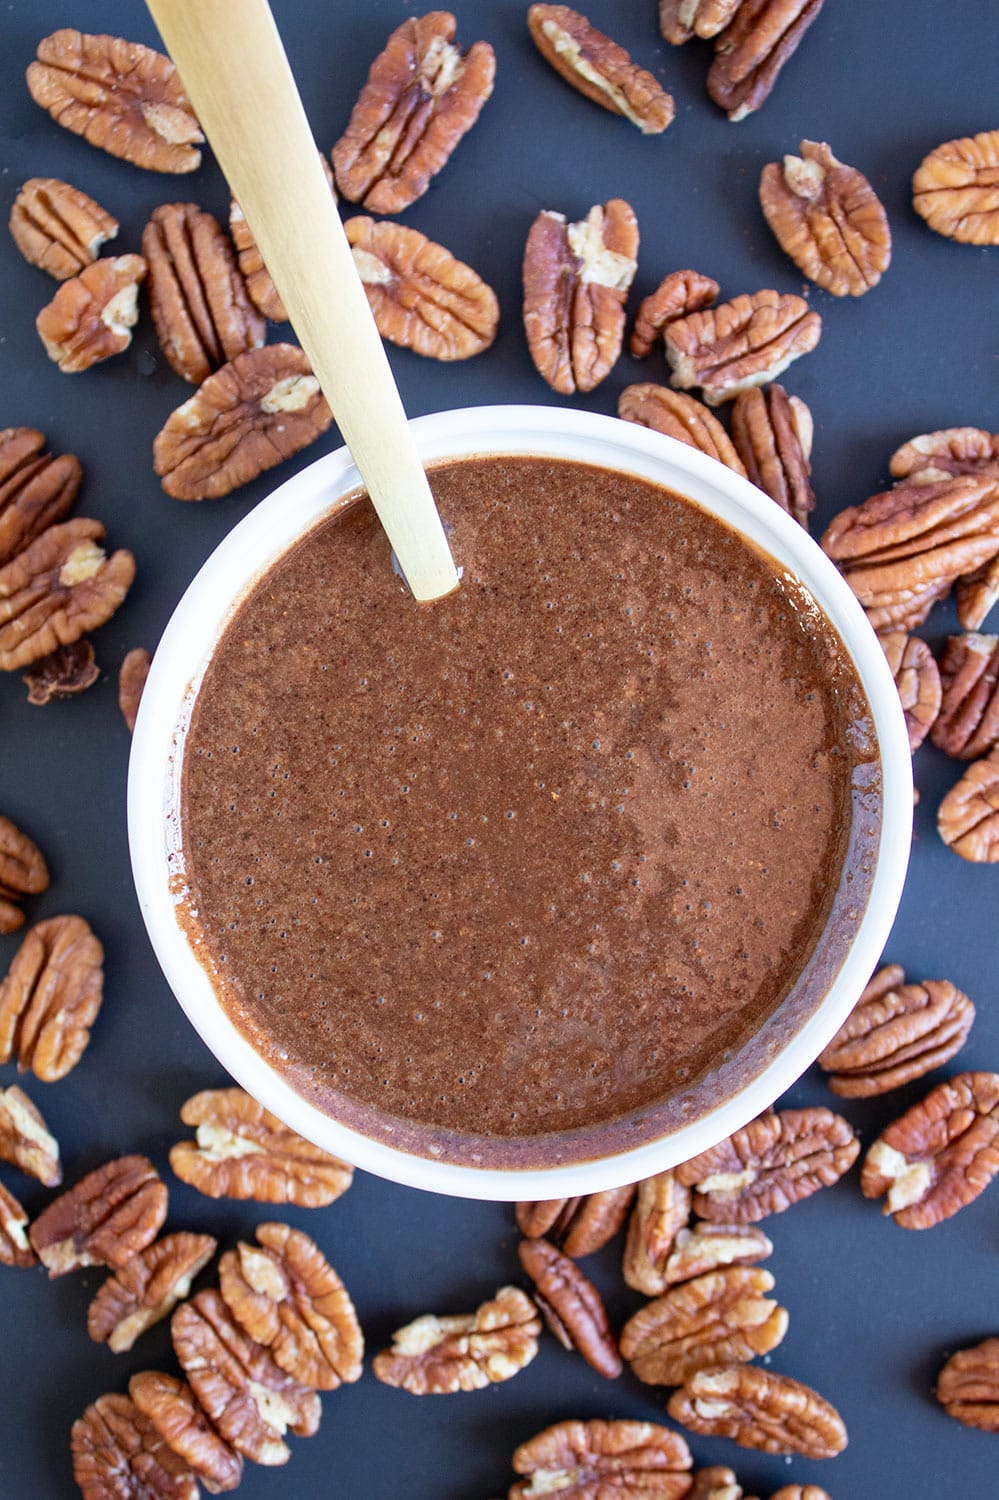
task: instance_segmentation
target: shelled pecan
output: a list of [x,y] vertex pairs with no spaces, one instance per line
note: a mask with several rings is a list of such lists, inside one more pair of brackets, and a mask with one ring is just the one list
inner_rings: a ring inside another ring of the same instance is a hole
[[919,472],[929,479],[941,479],[949,475],[972,474],[984,471],[999,472],[999,435],[978,428],[962,427],[934,431],[916,436],[900,446],[891,457],[889,470],[893,479],[905,479]]
[[516,1207],[516,1222],[523,1235],[528,1238],[548,1237],[561,1246],[565,1254],[575,1259],[594,1253],[612,1240],[623,1225],[636,1193],[635,1184],[621,1188],[593,1193],[583,1197],[518,1203]]
[[999,861],[999,745],[986,756],[970,765],[961,779],[944,797],[938,811],[938,830],[944,842],[964,859],[974,863],[991,863]]
[[100,1009],[103,995],[103,947],[85,920],[78,916],[60,916],[38,923],[28,931],[0,987],[0,1064],[8,1061],[16,1054],[20,1071],[31,1069],[43,1082],[53,1082],[65,1076],[75,1066],[90,1040],[90,1029]]
[[914,751],[921,745],[935,724],[941,705],[941,679],[935,658],[925,642],[903,631],[881,631],[878,637],[890,666],[904,713],[910,749]]
[[665,1267],[678,1235],[688,1222],[691,1208],[691,1191],[680,1182],[674,1170],[668,1169],[639,1183],[636,1202],[630,1219],[623,1258],[623,1277],[628,1286],[648,1296],[654,1296],[666,1289]]
[[214,1255],[218,1242],[209,1235],[178,1231],[156,1240],[134,1255],[103,1284],[90,1304],[87,1319],[89,1337],[96,1342],[106,1342],[113,1353],[127,1352],[146,1330],[170,1315],[177,1304],[189,1295],[192,1282]]
[[639,1310],[625,1323],[620,1340],[621,1353],[641,1382],[657,1385],[679,1386],[697,1370],[722,1365],[747,1362],[775,1348],[784,1338],[788,1324],[788,1311],[766,1296],[775,1286],[773,1275],[760,1268],[732,1267],[700,1276],[674,1287]]
[[624,303],[636,270],[639,236],[637,220],[630,206],[621,199],[611,199],[604,205],[595,205],[584,220],[568,224],[564,215],[547,209],[537,216],[528,235],[523,264],[524,303],[523,316],[528,345],[535,367],[551,387],[562,394],[593,390],[609,373],[621,352],[625,321]]
[[992,1337],[971,1348],[958,1351],[949,1358],[938,1377],[936,1395],[947,1414],[967,1426],[990,1432],[999,1432],[999,1338]]
[[204,138],[170,59],[149,47],[111,36],[86,34],[69,28],[58,30],[38,43],[37,60],[28,66],[26,77],[33,100],[50,113],[57,123],[113,155],[150,170],[177,173],[193,172],[200,165],[201,153],[197,148]]
[[96,259],[102,246],[118,234],[119,223],[92,198],[70,184],[55,178],[32,178],[25,182],[14,201],[9,220],[12,237],[26,260],[61,281],[76,275]]
[[594,1419],[561,1421],[543,1430],[517,1448],[512,1459],[513,1470],[523,1478],[510,1489],[508,1500],[531,1500],[550,1491],[568,1500],[638,1500],[646,1495],[652,1500],[684,1500],[690,1489],[691,1454],[683,1437],[668,1428],[648,1422]]
[[46,437],[36,429],[21,427],[0,430],[0,566],[11,560],[52,524],[62,520],[72,507],[81,481],[81,466],[74,455],[54,457],[44,452]]
[[[187,1384],[171,1375],[158,1372],[146,1371],[132,1376],[129,1385],[131,1402],[167,1445],[212,1494],[234,1490],[242,1480],[243,1459],[216,1432]],[[103,1492],[99,1500],[107,1500]]]
[[685,1500],[744,1500],[743,1491],[734,1472],[726,1466],[718,1465],[695,1471],[692,1476],[693,1485]]
[[746,472],[740,457],[721,423],[705,405],[685,393],[652,383],[641,383],[627,387],[621,392],[618,402],[618,415],[625,420],[656,430],[677,439],[717,460],[744,477]]
[[[0,814],[0,933],[7,933],[17,930],[23,925],[24,917],[20,904],[26,897],[44,892],[50,884],[49,873],[44,857],[36,844],[9,819]],[[0,984],[0,1018],[3,1011],[3,986]],[[0,1048],[2,1048],[2,1019],[0,1019]]]
[[970,574],[958,578],[955,589],[958,620],[964,630],[977,631],[984,623],[999,598],[999,553],[997,555]]
[[720,288],[716,281],[693,270],[680,270],[668,274],[654,291],[642,300],[637,310],[629,343],[630,353],[637,358],[646,358],[663,335],[663,330],[671,321],[708,307],[715,301]]
[[818,1486],[808,1484],[804,1485],[792,1484],[783,1487],[771,1496],[769,1500],[831,1500],[825,1490]]
[[49,358],[55,362],[63,373],[78,373],[127,349],[138,317],[138,286],[146,276],[146,263],[141,255],[125,255],[101,259],[88,266],[77,276],[62,283],[51,302],[41,309],[36,319],[36,327]]
[[522,1266],[535,1285],[535,1300],[552,1332],[566,1349],[577,1349],[591,1367],[609,1379],[618,1378],[622,1369],[622,1363],[603,1303],[598,1291],[573,1261],[544,1239],[523,1239],[517,1249]]
[[886,212],[865,175],[837,160],[825,142],[803,140],[800,145],[801,156],[785,155],[782,163],[769,163],[763,168],[758,192],[766,220],[782,248],[808,279],[836,296],[861,296],[877,284],[891,261],[891,235]]
[[667,358],[672,371],[671,384],[680,388],[701,387],[705,399],[712,407],[733,398],[742,390],[774,380],[792,362],[815,347],[821,335],[821,318],[798,296],[762,290],[669,322],[664,332]]
[[171,368],[185,380],[198,385],[220,366],[246,350],[262,347],[267,332],[264,318],[251,304],[233,251],[215,217],[189,202],[158,205],[142,234],[142,252],[148,268],[150,306],[159,343]]
[[945,142],[924,158],[913,178],[913,207],[935,232],[960,242],[981,245],[999,245],[999,129]]
[[182,1457],[174,1452],[155,1427],[127,1395],[109,1394],[99,1397],[71,1427],[72,1474],[85,1500],[170,1500],[198,1500],[200,1493],[195,1475]]
[[23,1267],[33,1266],[37,1259],[32,1249],[27,1232],[29,1220],[26,1211],[10,1191],[0,1182],[0,1265]]
[[26,1094],[15,1085],[4,1089],[0,1088],[0,1160],[6,1161],[50,1188],[58,1186],[62,1180],[58,1141],[49,1132],[41,1113]]
[[869,1097],[885,1093],[913,1081],[952,1058],[963,1047],[975,1017],[975,1009],[968,996],[946,980],[930,980],[920,984],[905,984],[905,973],[899,965],[889,965],[876,972],[847,1021],[817,1061],[829,1075],[828,1082],[833,1092],[843,1097]]
[[149,652],[143,648],[133,648],[124,658],[119,672],[118,693],[119,707],[130,733],[134,729],[142,694],[151,664],[152,659]]
[[224,496],[310,444],[328,428],[333,417],[302,351],[294,345],[280,344],[246,351],[208,377],[195,393],[170,415],[154,442],[154,466],[166,493],[180,500],[200,500]]
[[805,33],[818,16],[824,0],[742,0],[730,23],[715,40],[716,56],[708,72],[707,87],[711,97],[735,123],[758,109],[770,94],[783,67],[797,49]]
[[667,1409],[675,1421],[697,1433],[730,1438],[741,1446],[779,1454],[799,1453],[814,1459],[834,1457],[847,1446],[846,1428],[837,1410],[814,1390],[792,1378],[749,1365],[732,1365],[695,1372],[671,1397]]
[[360,201],[373,213],[399,213],[422,195],[475,121],[493,89],[496,56],[488,42],[476,42],[463,54],[454,43],[456,18],[444,10],[405,20],[391,35],[382,53],[375,59],[344,133],[331,153],[338,188],[349,201]]
[[47,1206],[31,1225],[29,1240],[52,1279],[85,1266],[105,1265],[117,1270],[156,1238],[167,1212],[167,1190],[150,1162],[141,1155],[116,1158],[91,1172]]
[[732,1265],[747,1265],[767,1259],[773,1251],[772,1241],[757,1227],[752,1225],[717,1224],[695,1221],[691,1228],[681,1228],[677,1234],[673,1247],[665,1262],[662,1278],[664,1287],[684,1282],[708,1272]]
[[941,699],[939,712],[931,731],[932,741],[938,748],[959,759],[973,760],[988,753],[999,741],[999,637],[974,633],[948,637],[940,663]]
[[742,0],[659,0],[659,26],[664,39],[674,45],[683,45],[695,35],[703,39],[714,37],[728,25]]
[[62,646],[31,664],[21,678],[28,688],[28,702],[35,706],[43,706],[50,702],[77,696],[95,683],[100,675],[92,643],[84,637],[67,646]]
[[[266,319],[277,322],[286,321],[287,313],[275,287],[241,207],[235,200],[231,198],[229,220],[230,234],[236,251],[238,264],[251,302]],[[325,156],[320,151],[319,160],[332,195],[336,199],[332,170]]]
[[380,334],[389,341],[427,357],[445,361],[466,359],[486,350],[495,338],[500,309],[494,292],[471,267],[456,259],[448,250],[411,228],[361,216],[346,220],[344,228]]
[[387,1385],[403,1388],[414,1395],[445,1394],[475,1390],[512,1378],[536,1357],[541,1326],[534,1303],[519,1289],[509,1286],[500,1288],[493,1299],[482,1304],[475,1313],[440,1317],[428,1313],[395,1332],[391,1348],[376,1355],[372,1366],[375,1377]]
[[540,53],[555,71],[588,99],[625,118],[646,134],[662,133],[674,119],[674,101],[652,74],[636,65],[627,51],[590,24],[585,16],[565,5],[533,4],[528,9],[527,18],[530,34]]
[[815,496],[809,481],[813,428],[811,413],[805,402],[796,396],[790,396],[775,382],[762,389],[756,387],[740,391],[732,406],[732,440],[749,478],[807,530],[809,513],[815,507]]

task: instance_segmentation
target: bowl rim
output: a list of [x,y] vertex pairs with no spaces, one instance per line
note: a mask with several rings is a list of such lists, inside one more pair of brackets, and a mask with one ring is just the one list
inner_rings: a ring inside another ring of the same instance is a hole
[[894,679],[876,635],[846,581],[804,529],[750,482],[700,451],[662,434],[613,417],[554,406],[516,405],[460,408],[414,419],[409,423],[424,463],[501,453],[569,459],[620,469],[677,490],[747,537],[803,583],[839,634],[867,695],[880,752],[882,775],[882,823],[869,899],[843,963],[815,1011],[763,1069],[715,1108],[666,1136],[611,1156],[541,1168],[482,1168],[423,1157],[360,1134],[317,1110],[262,1058],[226,1015],[181,925],[174,893],[179,856],[177,818],[171,814],[180,775],[179,735],[216,642],[238,605],[276,559],[362,483],[346,447],[321,457],[281,484],[235,525],[204,563],[175,607],[154,656],[133,735],[128,782],[128,834],[133,876],[143,920],[160,966],[179,1004],[207,1046],[236,1081],[291,1128],[324,1149],[391,1181],[450,1195],[503,1201],[574,1196],[635,1182],[708,1149],[766,1109],[797,1080],[839,1030],[879,962],[901,898],[910,850],[912,821],[911,751]]

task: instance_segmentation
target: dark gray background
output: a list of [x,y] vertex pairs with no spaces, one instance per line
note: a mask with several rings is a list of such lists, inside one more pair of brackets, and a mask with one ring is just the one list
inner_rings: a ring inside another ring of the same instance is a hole
[[[816,532],[839,509],[884,486],[893,447],[916,432],[960,423],[999,427],[999,252],[958,246],[933,235],[910,210],[909,177],[925,153],[943,140],[998,126],[999,70],[994,1],[830,0],[762,112],[731,126],[704,94],[709,47],[668,48],[658,36],[655,0],[591,0],[587,11],[675,92],[678,118],[664,136],[649,139],[579,96],[547,69],[528,39],[520,2],[455,0],[462,43],[488,37],[498,52],[497,91],[454,159],[403,220],[445,243],[495,286],[504,315],[495,348],[467,365],[449,368],[394,350],[391,359],[411,415],[477,402],[555,401],[528,358],[519,316],[521,252],[530,221],[546,206],[580,218],[593,203],[621,194],[635,206],[643,238],[633,304],[669,270],[691,264],[719,278],[723,297],[765,286],[799,292],[802,280],[771,239],[755,199],[760,167],[812,136],[870,176],[891,217],[895,259],[882,285],[858,302],[809,293],[825,320],[822,344],[785,377],[815,412]],[[188,507],[164,497],[151,470],[150,443],[168,413],[190,393],[163,362],[145,311],[130,352],[82,375],[65,377],[43,356],[32,321],[55,287],[3,238],[0,247],[0,425],[39,425],[55,451],[76,451],[86,474],[78,514],[95,515],[137,556],[138,580],[125,606],[96,639],[102,681],[79,700],[31,709],[17,673],[0,681],[0,807],[41,842],[55,879],[28,917],[82,912],[107,945],[106,1001],[89,1050],[73,1075],[54,1087],[26,1080],[63,1147],[67,1183],[115,1153],[147,1151],[164,1172],[181,1102],[196,1089],[225,1082],[172,999],[151,955],[134,899],[127,858],[124,795],[129,739],[116,707],[116,670],[130,646],[153,647],[180,593],[213,546],[292,465],[223,500]],[[998,1330],[999,1188],[931,1233],[903,1233],[860,1197],[856,1174],[768,1225],[777,1248],[771,1263],[791,1324],[774,1366],[816,1386],[841,1409],[851,1434],[848,1452],[833,1463],[785,1462],[695,1438],[698,1462],[732,1462],[750,1493],[766,1496],[792,1478],[824,1484],[836,1500],[999,1495],[999,1441],[947,1420],[931,1395],[945,1353]],[[663,1396],[626,1377],[612,1387],[546,1336],[537,1361],[511,1383],[481,1394],[418,1400],[365,1379],[327,1399],[323,1430],[278,1473],[246,1468],[245,1495],[477,1500],[505,1492],[514,1445],[564,1416],[662,1416]],[[397,1325],[424,1311],[462,1311],[520,1275],[509,1208],[429,1197],[363,1176],[329,1211],[286,1215],[317,1238],[349,1285],[373,1352]],[[145,1366],[174,1367],[163,1327],[118,1358],[87,1341],[84,1313],[101,1279],[96,1271],[49,1284],[41,1273],[0,1271],[0,1498],[62,1500],[72,1495],[68,1427],[89,1401]],[[62,131],[30,101],[22,76],[41,35],[73,23],[156,44],[142,4],[15,0],[0,13],[0,210],[29,175],[61,175],[91,193],[123,223],[114,251],[137,250],[144,221],[157,202],[194,199],[224,219],[228,197],[212,159],[188,179],[141,173]],[[958,1066],[999,1067],[994,938],[997,871],[963,864],[936,837],[935,807],[960,768],[926,747],[916,757],[919,803],[912,870],[888,954],[915,978],[948,977],[972,994],[979,1018]],[[415,8],[398,0],[276,0],[275,8],[320,146],[329,150],[387,33]],[[171,1180],[170,1226],[210,1229],[229,1245],[270,1211],[205,1199]],[[624,359],[603,386],[577,404],[610,413],[625,383],[662,376],[660,362]],[[618,1326],[640,1300],[621,1287],[618,1245],[590,1262]],[[924,1090],[918,1085],[877,1102],[844,1106],[866,1141]],[[4,1166],[2,1176],[35,1213],[50,1195]],[[814,1072],[792,1092],[791,1103],[834,1103]],[[940,607],[921,632],[937,646],[955,621]],[[298,466],[340,441],[334,428]],[[19,940],[0,939],[0,974]]]

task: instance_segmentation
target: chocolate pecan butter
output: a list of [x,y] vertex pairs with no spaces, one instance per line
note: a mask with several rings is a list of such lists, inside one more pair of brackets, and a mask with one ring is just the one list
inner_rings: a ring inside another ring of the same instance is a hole
[[[866,702],[840,642],[809,596],[739,537],[688,501],[641,479],[572,462],[496,456],[436,466],[431,483],[464,575],[459,592],[431,606],[414,605],[389,565],[388,545],[366,499],[321,522],[266,573],[233,615],[198,688],[183,749],[181,832],[187,918],[226,1010],[243,1034],[300,1092],[330,1114],[386,1141],[445,1159],[491,1165],[555,1164],[641,1143],[715,1103],[764,1066],[791,1026],[814,1008],[846,952],[867,889],[880,816],[880,772]],[[848,890],[843,920],[827,922],[838,886]]]

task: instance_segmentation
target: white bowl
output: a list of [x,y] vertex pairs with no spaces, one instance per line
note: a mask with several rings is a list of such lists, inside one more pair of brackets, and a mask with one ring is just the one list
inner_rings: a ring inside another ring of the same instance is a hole
[[839,1030],[880,959],[901,896],[910,848],[912,809],[911,758],[899,699],[881,647],[852,592],[814,541],[768,497],[713,459],[677,441],[618,419],[558,408],[509,406],[466,409],[423,417],[410,424],[424,462],[502,453],[572,459],[628,472],[678,491],[748,538],[804,584],[838,632],[866,693],[880,749],[883,793],[882,826],[870,896],[848,950],[821,1003],[738,1093],[659,1140],[604,1158],[533,1170],[480,1169],[419,1156],[362,1135],[321,1113],[265,1062],[229,1020],[180,923],[176,891],[179,860],[179,783],[184,730],[198,685],[216,642],[248,590],[284,551],[361,483],[347,449],[325,456],[286,482],[235,527],[200,570],[177,607],[159,644],[144,692],[133,739],[128,790],[128,822],[133,873],[143,915],[157,958],[178,1000],[206,1044],[239,1083],[294,1130],[361,1168],[413,1187],[480,1199],[513,1200],[575,1196],[635,1181],[708,1149],[755,1116],[795,1082]]

